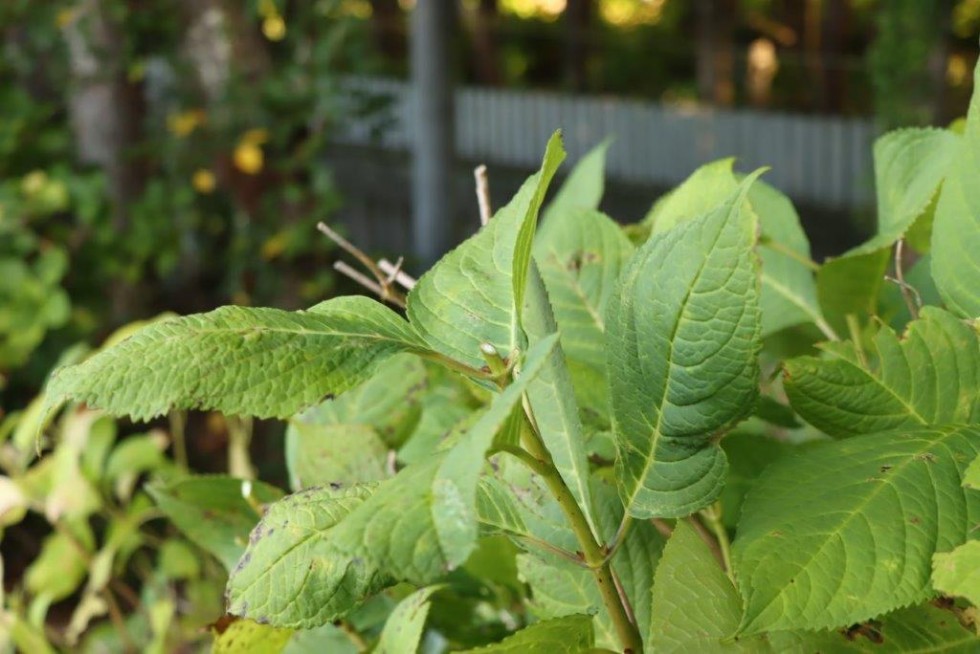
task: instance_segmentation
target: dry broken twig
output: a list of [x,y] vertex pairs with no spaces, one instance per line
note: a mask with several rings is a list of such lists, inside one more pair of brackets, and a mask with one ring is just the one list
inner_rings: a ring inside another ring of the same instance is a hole
[[340,247],[355,258],[373,275],[374,280],[342,261],[338,261],[333,265],[336,270],[376,294],[382,300],[406,309],[406,296],[393,285],[396,281],[408,290],[414,285],[415,280],[401,271],[402,257],[393,265],[385,260],[376,262],[323,222],[318,222],[317,229],[324,234]]
[[474,169],[474,175],[476,186],[476,191],[479,208],[481,225],[484,226],[488,223],[492,214],[489,191],[489,185],[486,165],[481,164]]

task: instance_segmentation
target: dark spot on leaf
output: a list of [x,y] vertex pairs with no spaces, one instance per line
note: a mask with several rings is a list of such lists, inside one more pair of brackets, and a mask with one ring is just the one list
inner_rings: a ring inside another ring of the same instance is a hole
[[[207,626],[218,635],[223,634],[232,624],[240,619],[237,615],[225,614],[209,625]],[[243,604],[244,608],[248,604]]]
[[930,463],[937,462],[937,457],[930,452],[925,452],[915,456],[918,459]]
[[880,468],[880,472],[884,473],[887,472],[892,469],[893,465],[885,464],[887,465],[882,465]]
[[339,490],[343,487],[342,483],[338,482],[330,482],[329,487],[333,490]]
[[333,400],[336,396],[332,393],[328,393],[323,396],[323,397],[321,401],[326,401]]
[[917,516],[912,515],[909,520],[910,524],[914,525],[918,525],[921,524],[921,519]]
[[875,620],[871,620],[865,623],[855,624],[843,631],[844,636],[849,640],[853,641],[860,636],[865,638],[875,644],[881,644],[885,641],[881,631],[881,623]]
[[235,568],[234,572],[239,572],[247,566],[250,561],[251,556],[251,552],[245,552],[237,564]]

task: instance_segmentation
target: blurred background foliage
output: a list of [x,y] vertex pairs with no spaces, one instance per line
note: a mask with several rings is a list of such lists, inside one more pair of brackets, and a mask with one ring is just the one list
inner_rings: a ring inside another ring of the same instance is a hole
[[[349,117],[384,112],[386,98],[347,94],[341,78],[352,73],[407,77],[410,0],[4,0],[0,7],[0,461],[0,513],[4,590],[0,632],[27,651],[193,651],[210,641],[203,627],[221,616],[225,570],[162,521],[142,481],[179,479],[190,469],[269,478],[286,487],[285,463],[252,439],[253,425],[209,416],[176,416],[148,427],[110,421],[82,407],[69,412],[36,444],[37,396],[51,367],[74,360],[121,326],[169,311],[187,313],[229,303],[301,308],[337,291],[329,243],[314,235],[313,225],[334,215],[344,202],[325,157],[332,135]],[[454,4],[454,72],[460,84],[626,96],[675,103],[875,117],[882,127],[946,123],[958,116],[969,96],[980,28],[980,0],[462,0]]]

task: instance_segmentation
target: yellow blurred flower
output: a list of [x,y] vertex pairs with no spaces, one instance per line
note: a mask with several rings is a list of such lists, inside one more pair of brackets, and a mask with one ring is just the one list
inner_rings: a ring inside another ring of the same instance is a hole
[[25,196],[32,196],[36,195],[40,192],[47,186],[48,180],[46,172],[42,170],[35,170],[24,176],[21,181],[21,189]]
[[192,133],[205,122],[206,116],[205,112],[199,108],[178,113],[170,114],[167,119],[168,130],[177,137],[184,138]]
[[55,21],[56,25],[59,29],[63,29],[70,25],[75,20],[77,12],[76,8],[65,8],[58,11],[55,16]]
[[209,194],[213,192],[216,186],[216,179],[214,175],[210,170],[204,169],[197,169],[192,176],[192,185],[196,191],[202,194]]
[[236,168],[245,173],[253,176],[262,170],[264,163],[264,154],[262,149],[258,144],[246,141],[242,141],[236,147],[233,154],[233,161]]
[[286,34],[286,26],[285,22],[279,14],[266,17],[262,23],[262,31],[264,35],[268,40],[276,42],[283,40]]
[[284,252],[288,244],[288,234],[285,232],[279,232],[266,240],[261,247],[261,254],[262,258],[268,261],[276,258]]

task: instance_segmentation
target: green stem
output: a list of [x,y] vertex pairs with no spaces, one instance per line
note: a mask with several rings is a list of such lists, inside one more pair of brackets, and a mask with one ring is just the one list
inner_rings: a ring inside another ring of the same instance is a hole
[[731,560],[731,549],[730,542],[727,531],[722,521],[722,512],[720,503],[716,503],[701,511],[700,513],[705,522],[717,541],[726,573],[734,583],[734,575]]
[[582,557],[594,576],[605,606],[612,620],[624,652],[638,654],[643,651],[642,640],[638,630],[630,617],[631,611],[626,607],[627,598],[620,593],[612,574],[611,561],[607,559],[603,546],[599,544],[583,511],[556,468],[549,452],[540,437],[529,422],[525,422],[525,427],[522,431],[522,441],[529,454],[540,463],[531,468],[540,474],[568,520],[582,550]]
[[347,637],[358,652],[366,652],[371,648],[364,638],[350,622],[346,620],[340,620],[334,623]]
[[174,456],[175,460],[180,467],[184,469],[188,469],[188,461],[185,430],[186,426],[186,413],[182,411],[172,411],[169,415],[170,426]]
[[243,479],[254,479],[255,475],[249,452],[252,434],[252,423],[250,418],[242,418],[227,416],[226,423],[229,435],[228,452],[228,468],[231,476]]
[[790,258],[803,265],[814,272],[818,272],[822,266],[808,257],[776,241],[769,239],[764,239],[761,243],[761,245]]

